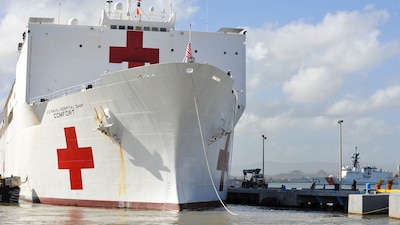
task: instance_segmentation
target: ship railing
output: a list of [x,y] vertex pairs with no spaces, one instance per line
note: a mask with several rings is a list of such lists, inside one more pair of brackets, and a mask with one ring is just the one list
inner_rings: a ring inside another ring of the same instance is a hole
[[[170,16],[171,18],[171,14],[168,15],[167,11],[164,9],[160,10],[155,10],[155,7],[150,6],[148,12],[141,7],[139,2],[139,7],[136,7],[132,8],[128,6],[130,9],[129,12],[126,11],[121,3],[116,3],[112,6],[112,1],[110,1],[110,4],[105,8],[104,9],[109,19],[118,20],[133,20],[142,21],[140,20],[154,21],[165,22]],[[172,12],[172,7],[171,10]]]
[[127,17],[126,13],[116,12],[108,12],[107,14],[110,20],[126,20],[128,19],[132,21],[144,21],[163,22],[168,22],[168,19],[169,21],[171,15],[168,15],[165,11],[160,13],[146,12],[145,14],[142,10],[140,14],[136,14],[136,10],[133,11],[135,12],[130,12],[130,17]]
[[49,94],[36,97],[29,99],[28,102],[32,105],[40,102],[44,102],[73,94],[79,92],[85,91],[96,87],[100,85],[100,79],[96,79],[96,80],[79,84],[74,86],[57,91],[53,92]]

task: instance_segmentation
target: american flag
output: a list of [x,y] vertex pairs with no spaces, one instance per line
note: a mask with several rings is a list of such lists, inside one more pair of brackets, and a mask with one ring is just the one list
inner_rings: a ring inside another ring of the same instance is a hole
[[140,15],[140,10],[139,9],[141,6],[141,0],[138,0],[137,3],[136,14],[139,15]]
[[185,58],[186,57],[188,59],[192,59],[193,57],[192,58],[191,48],[191,44],[189,40],[186,50]]

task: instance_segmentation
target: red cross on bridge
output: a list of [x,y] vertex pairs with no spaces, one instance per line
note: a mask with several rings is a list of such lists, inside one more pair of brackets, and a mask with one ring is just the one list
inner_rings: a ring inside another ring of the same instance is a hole
[[225,149],[220,149],[217,167],[217,170],[221,171],[221,175],[220,182],[219,191],[223,191],[224,183],[225,172],[228,171],[229,153],[229,148],[230,134],[228,134],[226,142]]
[[128,31],[127,34],[126,47],[120,47],[110,46],[109,63],[117,63],[128,62],[128,68],[136,67],[138,66],[142,66],[147,62],[152,64],[159,63],[159,49],[149,48],[143,48],[143,32],[137,31]]
[[76,135],[75,127],[68,127],[64,129],[67,148],[65,149],[57,149],[58,163],[58,169],[68,169],[70,174],[70,180],[71,190],[83,190],[81,170],[82,169],[94,168],[94,164],[92,152],[92,147],[85,147],[79,148]]

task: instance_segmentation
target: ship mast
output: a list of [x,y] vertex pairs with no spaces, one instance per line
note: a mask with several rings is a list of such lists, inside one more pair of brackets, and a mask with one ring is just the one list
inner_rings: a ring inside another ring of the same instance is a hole
[[130,20],[131,18],[131,11],[130,13],[131,7],[131,0],[127,0],[127,19]]
[[357,149],[357,145],[355,148],[355,151],[357,152],[354,153],[352,157],[353,159],[353,169],[357,170],[357,168],[358,170],[360,166],[359,165],[359,156],[360,154]]
[[111,5],[113,1],[111,0],[107,0],[106,3],[108,3],[108,16],[111,17]]

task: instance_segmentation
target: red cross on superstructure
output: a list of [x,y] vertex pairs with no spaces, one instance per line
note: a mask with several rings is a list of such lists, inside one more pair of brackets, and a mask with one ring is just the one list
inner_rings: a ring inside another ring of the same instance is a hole
[[75,127],[68,127],[64,129],[67,148],[65,149],[57,149],[58,163],[58,169],[69,169],[71,190],[83,190],[81,170],[82,169],[94,168],[94,164],[92,152],[92,147],[83,147],[79,148],[76,135]]
[[219,191],[223,191],[224,183],[225,172],[228,171],[229,153],[229,148],[230,134],[228,134],[226,142],[225,149],[220,149],[219,155],[218,159],[217,170],[221,171],[221,175],[220,182]]
[[159,49],[151,48],[143,48],[143,32],[137,31],[127,31],[126,47],[120,47],[110,46],[109,61],[111,63],[117,63],[128,62],[128,68],[136,67],[139,66],[143,66],[147,62],[151,64],[159,63]]

